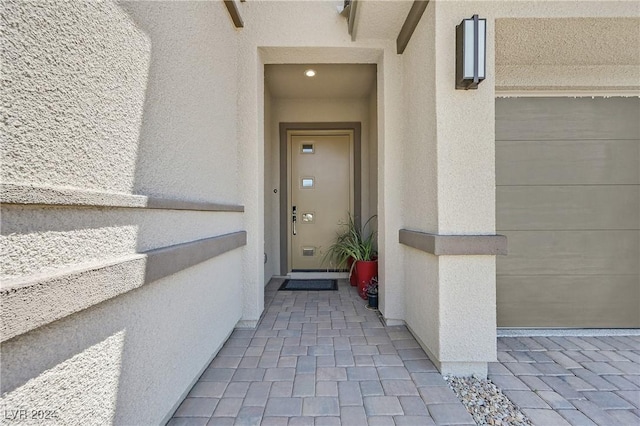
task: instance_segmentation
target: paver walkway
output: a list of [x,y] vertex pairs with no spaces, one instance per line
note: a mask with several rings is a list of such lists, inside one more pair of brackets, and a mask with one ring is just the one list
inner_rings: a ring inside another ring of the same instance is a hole
[[[366,304],[343,279],[337,292],[277,292],[282,280],[274,279],[265,290],[265,313],[256,330],[236,330],[190,392],[168,425],[395,425],[474,424],[471,417],[446,384],[406,327],[384,327],[376,312],[366,309]],[[640,426],[640,336],[610,336],[606,337],[502,337],[498,339],[498,362],[490,364],[489,377],[537,426],[560,425]]]
[[168,424],[173,425],[394,425],[475,424],[413,337],[404,326],[384,327],[376,312],[366,309],[366,304],[345,280],[340,280],[339,291],[309,292],[277,292],[282,280],[274,279],[265,290],[265,313],[256,330],[236,330],[198,381]]
[[640,336],[611,336],[607,337],[514,337],[498,339],[498,363],[489,364],[489,378],[537,425],[595,425],[612,426],[617,425],[640,426]]

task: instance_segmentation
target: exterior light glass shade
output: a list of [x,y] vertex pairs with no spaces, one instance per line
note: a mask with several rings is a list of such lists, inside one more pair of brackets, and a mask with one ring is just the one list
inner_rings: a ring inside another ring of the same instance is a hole
[[456,89],[477,89],[478,84],[485,78],[486,72],[486,19],[479,19],[477,14],[471,18],[463,20],[456,28]]
[[312,69],[308,69],[303,73],[308,77],[314,77],[316,75],[316,71]]

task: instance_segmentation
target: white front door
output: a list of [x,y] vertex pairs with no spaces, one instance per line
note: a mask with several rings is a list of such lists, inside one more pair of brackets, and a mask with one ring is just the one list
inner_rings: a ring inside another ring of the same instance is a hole
[[290,170],[289,175],[288,225],[289,239],[289,264],[292,270],[308,271],[332,269],[336,266],[323,261],[327,248],[334,242],[337,232],[341,230],[341,224],[346,223],[353,204],[353,134],[349,131],[290,131],[288,135],[288,146]]

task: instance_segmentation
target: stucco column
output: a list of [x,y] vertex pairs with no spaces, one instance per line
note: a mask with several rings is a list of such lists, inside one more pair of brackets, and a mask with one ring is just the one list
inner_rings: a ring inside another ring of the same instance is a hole
[[247,244],[243,251],[242,302],[242,317],[237,327],[255,327],[264,308],[264,183],[264,85],[263,66],[257,48],[243,37],[237,70],[239,92],[237,109],[238,113],[238,139],[240,182],[240,190],[245,208],[244,219],[244,226],[247,231]]
[[378,221],[379,269],[380,287],[382,295],[380,299],[380,309],[388,326],[403,324],[405,319],[404,278],[400,248],[397,243],[397,232],[401,226],[402,192],[397,189],[402,187],[402,150],[398,148],[402,144],[401,131],[402,117],[401,92],[401,79],[397,78],[401,73],[402,66],[401,57],[392,53],[393,49],[387,49],[378,65],[378,150],[379,154],[378,159]]
[[[495,133],[494,32],[493,19],[483,14],[479,3],[457,3],[452,6],[446,3],[436,3],[436,31],[435,35],[436,69],[438,235],[495,235]],[[496,300],[495,255],[448,255],[439,257],[438,267],[439,321],[439,346],[438,361],[443,374],[467,375],[472,374],[487,375],[487,363],[496,359]],[[487,18],[487,77],[476,90],[455,90],[455,28],[462,19],[471,17],[476,12]]]

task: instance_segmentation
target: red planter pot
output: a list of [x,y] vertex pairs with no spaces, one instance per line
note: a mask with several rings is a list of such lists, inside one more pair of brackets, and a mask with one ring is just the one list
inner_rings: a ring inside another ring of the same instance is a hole
[[347,265],[349,270],[350,275],[349,277],[351,286],[357,286],[358,282],[357,281],[357,276],[355,267],[353,267],[354,259],[350,256],[347,261]]
[[378,261],[356,261],[355,266],[357,277],[358,293],[362,299],[367,300],[367,295],[365,291],[366,286],[368,285],[372,278],[376,277],[378,273]]

